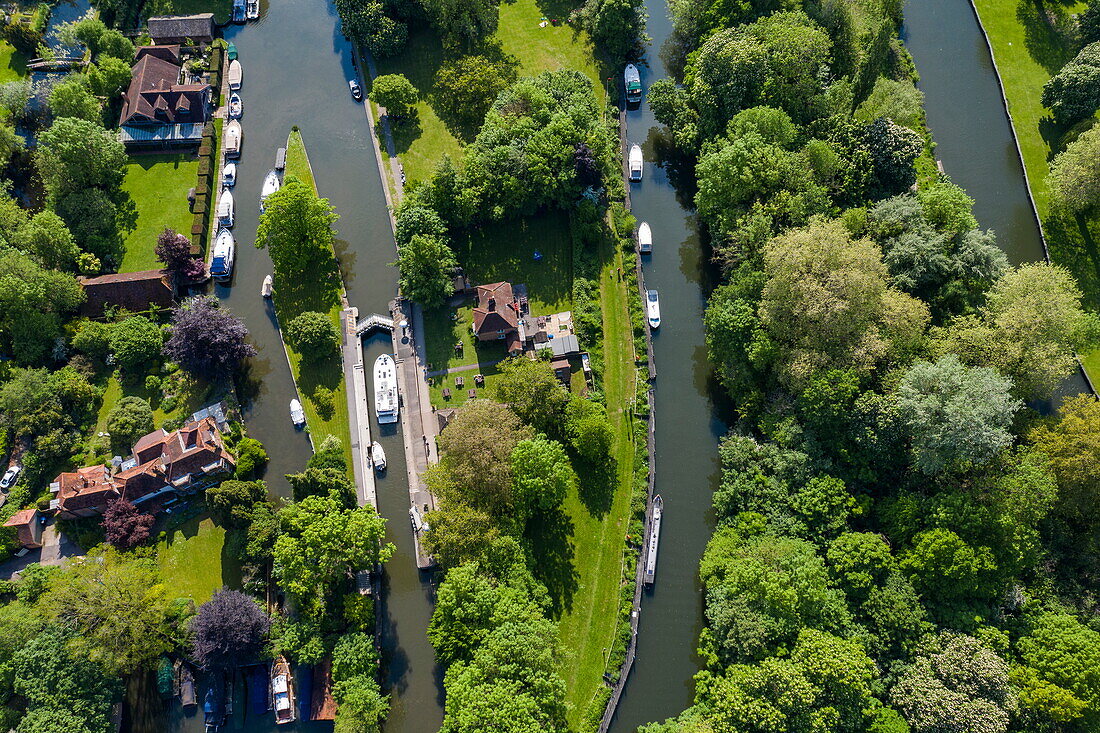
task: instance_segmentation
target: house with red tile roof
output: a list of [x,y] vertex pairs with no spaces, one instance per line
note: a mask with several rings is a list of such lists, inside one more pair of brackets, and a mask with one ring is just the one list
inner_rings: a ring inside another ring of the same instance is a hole
[[473,331],[479,341],[505,340],[508,353],[514,355],[522,352],[523,342],[519,332],[520,308],[518,300],[515,296],[511,284],[506,281],[478,286],[476,290],[478,304],[473,311]]
[[183,82],[183,69],[179,60],[179,46],[140,47],[137,52],[129,86],[124,94],[120,122],[123,142],[131,146],[150,144],[162,146],[196,144],[201,140],[203,124],[210,119],[213,88],[205,82]]
[[34,549],[42,547],[42,525],[38,508],[32,507],[18,512],[6,521],[3,526],[15,528],[17,533],[17,538],[22,546],[29,549]]

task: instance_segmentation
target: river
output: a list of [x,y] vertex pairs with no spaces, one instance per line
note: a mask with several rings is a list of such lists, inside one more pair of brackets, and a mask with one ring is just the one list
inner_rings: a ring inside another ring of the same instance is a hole
[[[321,196],[328,198],[339,214],[337,251],[349,302],[363,313],[385,312],[397,289],[396,252],[373,146],[362,104],[351,99],[346,81],[355,75],[351,47],[339,32],[336,13],[329,0],[283,0],[270,4],[264,0],[260,20],[224,29],[224,37],[236,45],[243,70],[243,144],[235,191],[237,256],[236,271],[230,287],[215,286],[215,294],[246,323],[259,354],[252,360],[250,383],[256,388],[247,398],[245,418],[250,434],[264,444],[271,459],[265,476],[272,493],[286,497],[290,489],[282,475],[302,470],[312,451],[307,435],[292,429],[288,410],[294,387],[272,312],[259,294],[263,278],[273,270],[268,252],[254,248],[259,212],[259,193],[263,178],[273,166],[277,148],[284,146],[292,125],[300,126]],[[431,586],[416,570],[410,523],[403,446],[398,428],[381,431],[372,414],[372,433],[384,446],[389,464],[389,473],[376,484],[381,514],[389,519],[387,534],[398,550],[385,571],[383,601],[378,607],[383,627],[383,665],[386,689],[395,693],[386,731],[436,731],[442,719],[440,680],[426,632],[431,610]],[[240,701],[226,729],[254,732],[276,730],[271,713],[260,718],[246,718]],[[201,713],[183,716],[176,710],[171,730],[189,733],[201,731]],[[375,337],[364,341],[366,363],[391,348],[389,338]],[[331,730],[331,724],[298,724],[277,730]]]

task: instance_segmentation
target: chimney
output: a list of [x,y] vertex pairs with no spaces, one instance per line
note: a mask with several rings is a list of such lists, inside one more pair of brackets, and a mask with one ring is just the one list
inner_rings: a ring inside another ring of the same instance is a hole
[[491,296],[488,301],[488,310],[494,311],[496,306],[496,301],[495,297]]

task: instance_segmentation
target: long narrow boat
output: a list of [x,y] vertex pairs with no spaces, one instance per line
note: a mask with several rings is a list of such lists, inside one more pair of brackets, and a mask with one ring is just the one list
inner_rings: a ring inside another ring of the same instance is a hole
[[293,687],[293,681],[288,663],[284,656],[280,656],[273,662],[271,677],[272,705],[275,711],[276,723],[281,725],[293,722],[296,718]]
[[374,371],[375,410],[378,422],[384,424],[397,422],[399,415],[399,403],[395,361],[387,354],[382,354],[375,360]]
[[658,494],[653,497],[653,507],[651,523],[646,552],[644,584],[652,586],[654,582],[657,560],[659,539],[663,510],[663,498]]
[[240,90],[243,82],[243,68],[238,58],[234,60],[229,64],[228,75],[229,87],[231,91],[236,91]]

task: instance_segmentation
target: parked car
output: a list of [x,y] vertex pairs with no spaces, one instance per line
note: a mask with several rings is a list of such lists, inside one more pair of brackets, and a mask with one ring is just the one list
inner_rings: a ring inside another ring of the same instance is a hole
[[0,480],[0,489],[8,490],[14,486],[19,475],[21,472],[22,468],[19,464],[9,467],[8,469]]

